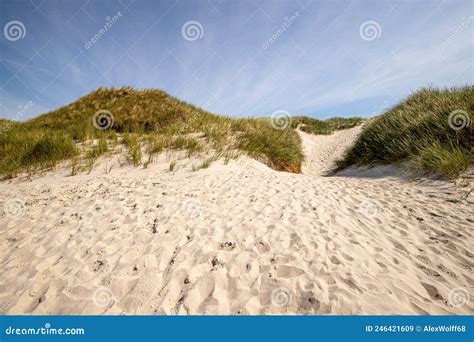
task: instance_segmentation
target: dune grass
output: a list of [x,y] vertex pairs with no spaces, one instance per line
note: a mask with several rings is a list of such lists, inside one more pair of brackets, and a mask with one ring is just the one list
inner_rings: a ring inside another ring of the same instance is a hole
[[340,118],[338,117],[325,120],[321,120],[304,116],[296,116],[292,118],[291,124],[292,128],[298,128],[302,131],[313,134],[330,134],[337,130],[346,129],[354,127],[362,123],[363,119],[359,117],[345,118]]
[[140,134],[132,133],[125,133],[122,142],[125,146],[127,146],[129,154],[129,159],[134,166],[139,166],[141,163],[142,156],[141,145],[141,136]]
[[103,137],[102,137],[98,139],[97,144],[92,146],[86,153],[86,158],[94,159],[94,160],[106,153],[109,150],[107,140]]
[[[0,175],[4,177],[13,177],[20,172],[53,167],[60,161],[72,159],[73,173],[79,170],[78,154],[84,151],[78,151],[76,145],[99,138],[99,146],[94,146],[81,157],[86,158],[93,166],[93,161],[99,156],[108,151],[108,147],[121,143],[128,147],[129,161],[137,167],[142,161],[142,147],[152,155],[167,150],[185,150],[188,156],[196,155],[212,151],[219,153],[239,150],[279,170],[291,172],[299,172],[303,158],[299,136],[290,128],[281,131],[274,129],[268,121],[249,118],[239,119],[216,115],[170,96],[162,91],[149,89],[141,90],[127,88],[100,88],[70,104],[51,112],[41,115],[25,123],[20,123],[4,120],[0,121]],[[153,157],[146,162],[147,167]]]
[[297,173],[301,172],[301,164],[303,157],[300,138],[293,129],[287,128],[282,130],[274,129],[269,122],[260,120],[246,119],[240,119],[237,124],[242,132],[237,145],[240,150],[244,151],[249,155],[257,159],[262,161],[275,169]]
[[452,178],[458,176],[461,172],[465,170],[471,161],[472,158],[468,152],[456,146],[447,147],[438,142],[434,142],[433,145],[426,147],[420,149],[419,154],[413,160],[414,165],[419,169],[426,172],[434,172]]
[[0,175],[7,177],[13,177],[21,170],[29,172],[39,168],[50,168],[55,166],[58,162],[75,157],[79,153],[76,145],[69,135],[63,131],[56,131],[45,128],[30,129],[20,124],[14,124],[7,130],[0,134]]
[[418,91],[402,102],[383,114],[371,120],[366,125],[362,133],[355,144],[338,164],[339,169],[352,165],[372,165],[378,163],[391,163],[409,160],[413,166],[422,171],[428,173],[432,172],[452,178],[458,176],[472,161],[474,137],[473,131],[474,117],[474,87],[469,86],[446,89],[425,88]]
[[[68,105],[23,123],[0,119],[0,177],[14,177],[19,173],[54,167],[61,161],[71,160],[72,175],[79,171],[82,157],[92,169],[95,160],[103,154],[112,152],[118,143],[127,146],[129,162],[135,166],[142,165],[142,150],[149,155],[143,166],[147,167],[153,160],[153,155],[169,150],[186,150],[186,156],[202,156],[204,163],[195,169],[208,167],[216,158],[208,155],[221,156],[227,161],[243,153],[265,163],[276,170],[299,173],[304,158],[300,139],[294,128],[315,134],[329,134],[335,130],[353,127],[365,121],[360,118],[337,118],[321,120],[300,116],[292,117],[291,126],[276,130],[269,119],[244,118],[238,119],[214,114],[170,96],[162,91],[149,89],[141,90],[127,88],[100,88]],[[454,178],[472,162],[473,144],[473,113],[474,105],[473,86],[453,89],[422,89],[386,113],[368,121],[359,139],[338,164],[339,169],[355,164],[360,165],[397,162],[410,159],[413,165],[426,172],[436,172]],[[462,129],[453,129],[449,124],[449,116],[454,110],[465,114],[470,123]],[[90,141],[98,142],[91,145]]]

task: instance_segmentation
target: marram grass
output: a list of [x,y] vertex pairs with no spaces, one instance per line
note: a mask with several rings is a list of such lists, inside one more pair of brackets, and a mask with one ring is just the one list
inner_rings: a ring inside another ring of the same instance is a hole
[[[362,118],[335,118],[322,121],[302,116],[293,117],[290,126],[275,130],[270,119],[243,118],[238,119],[214,114],[174,98],[159,90],[148,89],[138,90],[127,88],[100,88],[70,104],[23,123],[0,119],[0,176],[13,177],[22,172],[33,172],[39,169],[52,168],[62,161],[71,160],[72,174],[76,174],[80,168],[80,159],[84,157],[91,168],[98,156],[115,151],[118,144],[126,146],[129,161],[136,166],[144,164],[145,168],[153,159],[153,155],[168,150],[185,150],[187,156],[202,155],[205,160],[199,168],[207,167],[214,158],[205,154],[213,150],[216,156],[223,156],[227,159],[243,153],[263,162],[277,170],[299,173],[304,158],[300,139],[294,128],[315,134],[329,134],[335,130],[353,127],[363,122]],[[433,172],[455,178],[472,162],[473,146],[473,127],[474,93],[472,86],[440,90],[429,88],[420,90],[384,114],[367,121],[360,137],[338,165],[339,169],[355,164],[362,165],[410,160],[414,166],[426,172]],[[142,150],[149,154],[147,161],[142,160]],[[106,113],[102,120],[93,114]]]
[[474,87],[470,86],[456,88],[444,89],[426,88],[419,90],[397,105],[382,115],[374,118],[366,124],[362,133],[354,145],[337,165],[339,170],[353,164],[360,165],[372,165],[378,163],[390,163],[410,160],[413,166],[426,173],[435,173],[452,178],[458,176],[472,161],[472,156],[474,152]]
[[98,138],[100,145],[95,146],[85,154],[90,164],[98,157],[109,150],[108,145],[122,144],[126,145],[131,163],[138,167],[142,162],[142,147],[149,153],[154,154],[166,150],[186,150],[188,156],[212,151],[224,155],[234,155],[230,151],[238,150],[262,161],[278,170],[293,172],[300,172],[303,156],[299,136],[290,128],[279,130],[274,129],[269,121],[250,118],[238,119],[216,115],[172,97],[161,91],[152,89],[138,90],[127,88],[101,88],[66,106],[42,115],[24,123],[18,123],[5,120],[0,121],[0,175],[11,178],[21,172],[53,167],[60,161],[71,159],[77,170],[79,151],[76,145]]

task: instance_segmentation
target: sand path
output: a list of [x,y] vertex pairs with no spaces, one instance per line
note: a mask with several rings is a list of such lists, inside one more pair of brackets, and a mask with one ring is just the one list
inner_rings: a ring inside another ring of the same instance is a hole
[[308,174],[321,176],[329,174],[333,169],[337,160],[341,159],[343,154],[356,140],[362,129],[362,124],[353,128],[345,130],[341,130],[329,135],[314,135],[298,130],[297,131],[301,138],[305,155],[305,161],[302,167],[302,171],[304,174]]
[[[225,165],[217,163],[194,173],[182,160],[177,172],[168,172],[169,161],[163,157],[147,168],[115,167],[107,175],[99,165],[92,173],[68,177],[63,169],[29,182],[17,179],[0,184],[0,201],[16,208],[0,215],[0,266],[2,270],[0,286],[0,309],[2,314],[357,314],[474,314],[474,302],[467,299],[473,292],[473,198],[465,188],[441,181],[410,182],[396,178],[324,177],[276,172],[253,160],[245,158]],[[303,171],[318,174],[325,172],[333,159],[325,152],[320,155],[310,155]],[[312,138],[302,134],[306,151],[317,151],[318,143],[334,138],[341,142],[351,138],[338,135]],[[316,162],[321,156],[325,161],[322,166]]]

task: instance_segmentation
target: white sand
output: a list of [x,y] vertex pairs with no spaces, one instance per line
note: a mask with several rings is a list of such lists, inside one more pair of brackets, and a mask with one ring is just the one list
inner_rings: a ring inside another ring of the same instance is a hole
[[302,173],[321,176],[330,174],[336,161],[341,158],[346,149],[355,142],[362,129],[362,125],[361,125],[351,129],[338,131],[330,135],[321,135],[317,136],[297,130],[301,138],[306,159],[302,167]]
[[66,177],[66,170],[59,170],[30,181],[18,179],[0,183],[0,199],[7,207],[9,215],[2,213],[0,217],[1,282],[0,287],[0,314],[368,314],[473,314],[473,202],[472,183],[459,186],[443,181],[409,181],[384,174],[388,168],[377,169],[376,176],[356,177],[356,173],[335,177],[320,177],[339,154],[344,141],[351,142],[358,128],[319,138],[302,133],[306,151],[311,155],[303,169],[304,175],[276,172],[253,160],[245,158],[225,166],[219,162],[193,173],[188,165],[170,174],[165,156],[147,168],[114,167],[108,175],[100,165],[89,175]]

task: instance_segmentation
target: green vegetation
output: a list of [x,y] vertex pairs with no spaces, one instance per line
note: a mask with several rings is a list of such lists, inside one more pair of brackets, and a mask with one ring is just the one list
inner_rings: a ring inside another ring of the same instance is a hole
[[92,146],[92,148],[88,150],[86,154],[86,158],[94,159],[94,160],[101,156],[107,152],[108,152],[108,147],[107,140],[103,137],[101,137],[97,142],[97,144]]
[[433,172],[450,177],[457,177],[472,161],[474,142],[473,126],[474,122],[474,87],[469,86],[459,88],[443,89],[425,88],[417,92],[384,114],[371,120],[366,125],[361,135],[353,147],[348,151],[343,160],[339,162],[338,168],[341,169],[353,164],[360,165],[370,165],[376,163],[390,163],[408,160],[416,167],[425,172]]
[[418,156],[413,160],[416,166],[421,170],[429,172],[433,171],[451,178],[455,177],[465,170],[471,161],[471,157],[468,152],[458,147],[448,147],[444,146],[438,142],[436,142],[432,145],[421,149]]
[[125,133],[124,137],[122,142],[128,147],[129,157],[130,161],[132,162],[134,166],[139,166],[141,163],[142,154],[141,151],[141,144],[140,142],[141,138],[139,134],[129,133]]
[[332,118],[325,120],[320,120],[304,116],[297,116],[292,118],[291,124],[292,128],[298,128],[302,131],[307,133],[318,134],[330,134],[337,130],[346,129],[354,127],[362,123],[363,119],[359,117],[347,118]]
[[238,148],[253,157],[266,163],[274,169],[287,171],[297,173],[301,172],[301,163],[303,159],[303,154],[301,148],[301,143],[298,135],[293,129],[287,128],[282,130],[274,129],[269,121],[264,120],[246,119],[242,119],[237,122],[238,126],[242,133],[237,144]]
[[[53,167],[60,161],[71,159],[71,173],[76,174],[81,168],[80,158],[84,158],[91,169],[96,159],[120,143],[128,147],[129,161],[138,167],[142,161],[142,148],[150,155],[145,167],[153,160],[152,155],[167,150],[185,150],[187,156],[205,154],[209,152],[232,156],[234,151],[239,150],[266,163],[270,166],[282,171],[299,172],[303,158],[299,136],[290,128],[279,130],[274,129],[269,121],[249,118],[239,119],[216,115],[172,97],[159,90],[135,90],[129,87],[116,89],[101,88],[68,105],[23,123],[18,123],[5,120],[0,121],[0,175],[4,177],[13,177],[20,172]],[[98,139],[98,145],[89,146],[88,142]]]
[[16,123],[0,133],[0,175],[7,177],[12,177],[16,175],[19,170],[32,171],[38,168],[48,168],[53,167],[62,160],[75,157],[78,153],[75,143],[64,131],[54,131],[44,128],[31,129],[25,125]]
[[[142,165],[143,151],[149,155],[142,166],[147,167],[153,160],[153,155],[166,151],[184,151],[187,157],[196,156],[202,158],[202,164],[195,166],[195,170],[207,167],[218,158],[225,158],[225,163],[243,153],[263,162],[277,170],[299,173],[303,157],[300,139],[294,128],[313,134],[328,134],[336,130],[350,128],[362,123],[362,118],[333,118],[324,121],[301,116],[291,118],[291,125],[280,130],[272,127],[271,120],[248,118],[237,119],[214,114],[174,98],[159,90],[135,90],[131,88],[101,88],[68,105],[23,123],[0,119],[0,177],[14,177],[20,172],[32,172],[39,169],[50,168],[65,160],[71,160],[71,174],[77,174],[82,168],[82,159],[91,170],[96,159],[105,154],[116,153],[120,150],[116,145],[121,144],[127,147],[129,162],[136,166]],[[409,159],[415,167],[427,172],[435,172],[454,178],[472,162],[474,93],[473,86],[452,89],[422,89],[384,114],[368,121],[359,139],[338,165],[339,169],[355,164],[360,165],[397,162]],[[463,118],[466,122],[463,128],[454,127],[462,123]],[[176,169],[174,163],[169,170]]]

